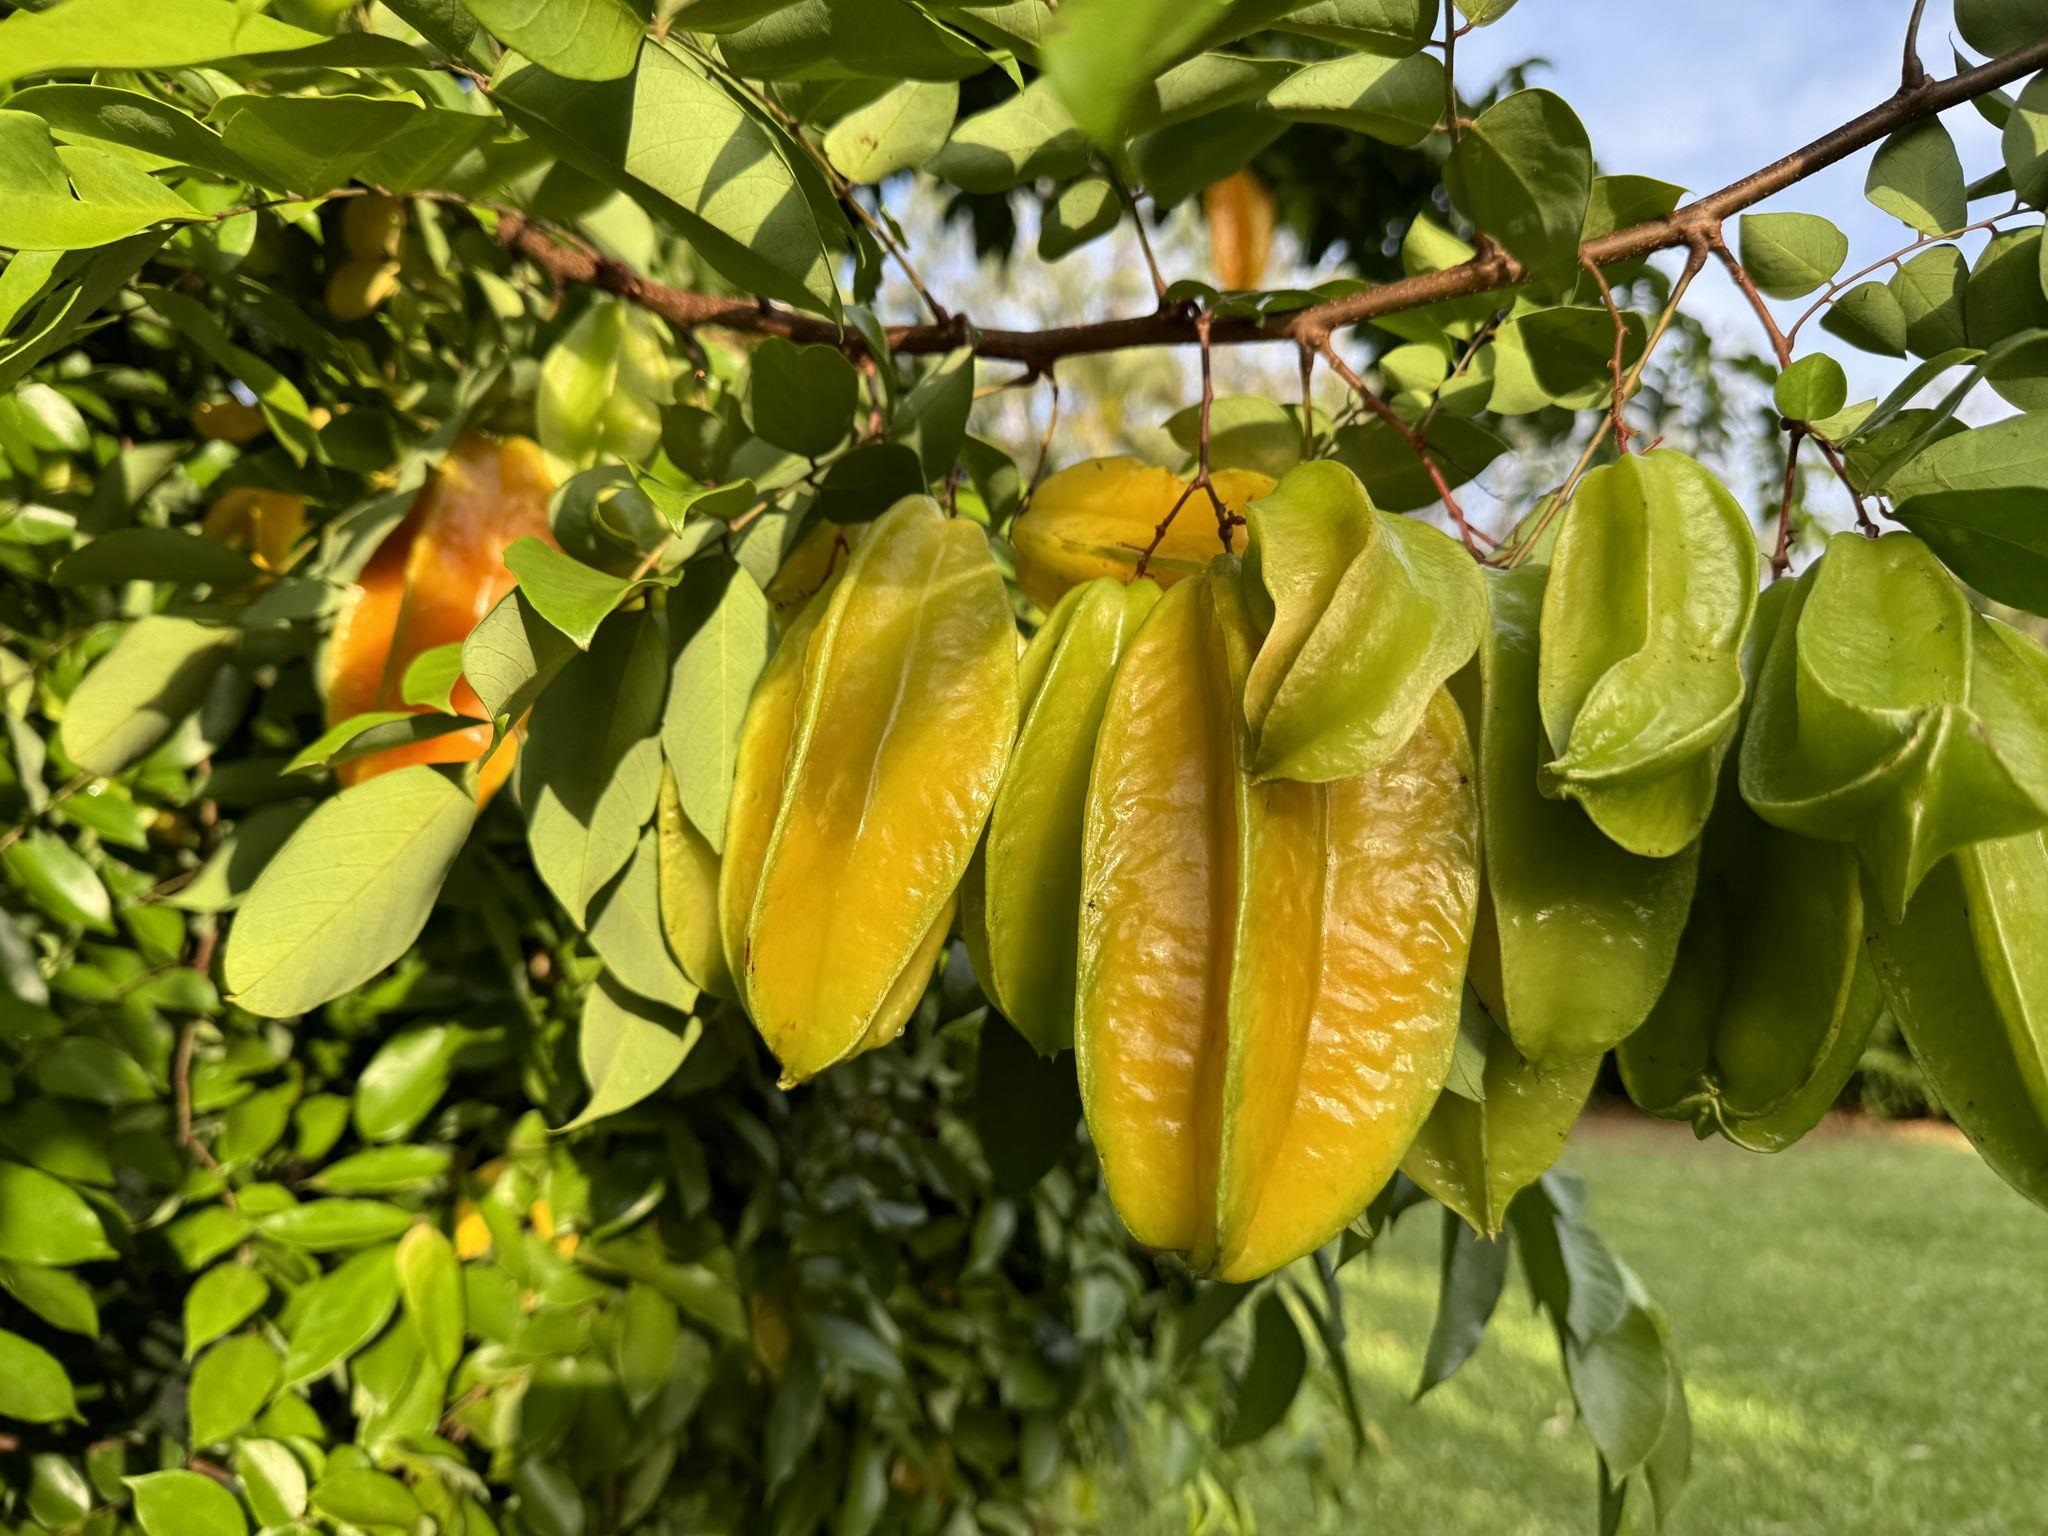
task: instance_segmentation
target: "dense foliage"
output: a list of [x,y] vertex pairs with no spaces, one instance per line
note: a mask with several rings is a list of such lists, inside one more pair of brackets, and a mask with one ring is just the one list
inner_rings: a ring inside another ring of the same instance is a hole
[[[1598,1528],[1662,1521],[1687,1477],[1691,1433],[1669,1328],[1550,1166],[1609,1049],[1641,1106],[1763,1151],[1797,1139],[1841,1091],[1887,1005],[1920,1067],[2001,1175],[2048,1199],[2038,926],[2048,917],[2048,655],[1979,608],[2045,609],[2048,125],[2047,27],[2026,0],[1958,0],[1961,35],[1994,63],[1902,94],[1779,183],[1881,139],[1869,191],[1914,237],[1861,272],[1824,219],[1740,212],[1768,186],[1709,196],[1598,168],[1569,105],[1518,80],[1460,99],[1455,40],[1513,0],[961,3],[914,0],[389,0],[382,4],[13,0],[0,48],[0,1420],[0,1517],[18,1529],[181,1536],[266,1529],[1042,1532],[1090,1525],[1105,1481],[1186,1495],[1192,1522],[1239,1523],[1228,1453],[1276,1428],[1309,1379],[1361,1449],[1340,1272],[1404,1211],[1440,1208],[1443,1294],[1421,1391],[1470,1358],[1517,1254],[1596,1450]],[[1196,197],[1214,234],[1215,282],[1155,270],[1156,312],[1035,332],[983,330],[928,288],[884,197],[912,175],[941,186],[992,249],[1034,200],[1046,262]],[[1017,457],[971,430],[983,391],[1048,387],[1066,357],[1155,343],[1198,348],[1202,394],[1166,423],[1183,462]],[[1698,344],[1678,306],[1711,262],[1755,303],[1781,435],[1761,516],[1720,482],[1678,396],[1644,389],[1659,345]],[[1568,436],[1578,462],[1497,529],[1468,518],[1458,493],[1507,454]],[[1273,225],[1352,249],[1357,275],[1298,292],[1260,286]],[[1292,345],[1301,399],[1214,395],[1213,346]],[[1842,362],[1802,346],[1809,319],[1849,346],[1918,361],[1887,399],[1854,405]],[[1935,112],[1970,101],[2004,127],[2005,163],[1972,185]],[[930,317],[884,323],[872,306],[892,265]],[[1828,535],[1819,469],[1843,483],[1860,530]],[[2021,414],[1967,429],[1957,412],[1984,385]],[[1320,1473],[1340,1501],[1371,1476],[1334,1458]],[[1350,392],[1335,413],[1313,403],[1319,368]]]

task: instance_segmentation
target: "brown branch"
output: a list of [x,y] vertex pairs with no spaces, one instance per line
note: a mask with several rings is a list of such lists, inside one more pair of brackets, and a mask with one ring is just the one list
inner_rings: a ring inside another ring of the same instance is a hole
[[1214,316],[1206,311],[1197,316],[1201,372],[1196,473],[1158,525],[1146,546],[1140,552],[1133,576],[1141,579],[1180,511],[1198,489],[1206,493],[1211,503],[1224,553],[1234,552],[1234,529],[1245,524],[1246,519],[1229,508],[1215,488],[1211,472],[1210,451],[1211,424],[1214,392],[1210,338]]
[[[1984,64],[1901,92],[1807,145],[1662,219],[1646,221],[1584,243],[1580,257],[1602,267],[1695,243],[1728,218],[1909,125],[2048,67],[2048,38]],[[499,238],[559,282],[594,284],[647,308],[680,327],[713,326],[860,349],[859,339],[823,317],[660,285],[548,237],[524,218],[508,214],[499,220]],[[1392,281],[1365,291],[1281,315],[1223,320],[1213,326],[1214,346],[1286,340],[1321,347],[1331,332],[1372,319],[1520,284],[1525,271],[1510,255],[1493,248],[1457,266]],[[1153,313],[1034,331],[972,329],[957,315],[949,323],[891,327],[887,337],[894,352],[910,355],[947,352],[972,339],[980,356],[1042,367],[1061,358],[1144,346],[1197,344],[1195,315],[1175,308]]]
[[1625,421],[1624,409],[1627,397],[1627,383],[1624,373],[1624,359],[1627,334],[1626,318],[1616,301],[1612,288],[1603,271],[1597,264],[1588,262],[1585,267],[1593,277],[1613,322],[1614,340],[1610,358],[1612,400],[1610,418],[1618,454],[1626,452],[1631,431]]
[[1918,53],[1918,35],[1928,0],[1915,0],[1905,36],[1901,82],[1901,91],[1912,91],[1924,85],[1928,78],[1925,67]]
[[1797,462],[1799,449],[1806,434],[1803,425],[1795,424],[1790,430],[1787,448],[1787,462],[1775,546],[1769,563],[1773,581],[1784,575],[1789,568],[1793,503],[1797,489]]

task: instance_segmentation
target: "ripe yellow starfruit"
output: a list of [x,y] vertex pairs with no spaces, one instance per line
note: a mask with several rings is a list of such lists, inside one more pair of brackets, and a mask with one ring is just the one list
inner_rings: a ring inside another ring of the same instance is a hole
[[1554,550],[1541,620],[1538,700],[1553,756],[1543,769],[1545,792],[1576,800],[1607,837],[1645,858],[1675,855],[1699,835],[1713,806],[1721,761],[1734,737],[1743,695],[1740,653],[1758,591],[1758,554],[1747,514],[1709,470],[1685,455],[1662,449],[1623,458],[1586,476],[1564,515]]
[[244,551],[259,568],[274,575],[286,571],[297,557],[297,544],[305,529],[307,508],[304,498],[296,494],[246,485],[233,487],[222,494],[208,510],[202,524],[202,534]]
[[921,994],[948,931],[957,892],[994,800],[1018,724],[1018,643],[1005,587],[978,526],[946,517],[928,497],[901,500],[870,527],[829,588],[817,595],[784,637],[757,685],[740,735],[718,899],[725,952],[741,1000],[793,1084],[898,1034]]
[[1070,590],[1056,605],[1021,661],[1023,712],[1018,738],[990,817],[987,835],[962,891],[962,932],[985,994],[1042,1054],[1049,1055],[1072,1045],[1076,930],[1081,882],[1082,823],[1097,733],[1119,658],[1161,592],[1149,579],[1125,585],[1103,577]]
[[1372,774],[1318,784],[1254,779],[1240,701],[1255,639],[1232,560],[1167,592],[1126,650],[1105,709],[1085,817],[1074,1046],[1084,1107],[1114,1205],[1139,1242],[1186,1252],[1194,1266],[1234,1281],[1257,1278],[1314,1249],[1353,1219],[1392,1174],[1434,1101],[1451,1061],[1478,885],[1478,820],[1468,740],[1454,704],[1439,694],[1404,747]]
[[[1125,456],[1086,460],[1047,477],[1010,530],[1019,585],[1031,600],[1049,611],[1069,588],[1102,576],[1130,580],[1158,528],[1188,491],[1188,481],[1170,471]],[[1221,545],[1214,505],[1205,492],[1195,491],[1182,505],[1147,562],[1145,573],[1164,587],[1204,570]],[[1222,468],[1211,477],[1218,496],[1233,514],[1242,516],[1248,504],[1272,491],[1274,480],[1258,471]],[[1243,529],[1230,529],[1232,552],[1243,550]]]

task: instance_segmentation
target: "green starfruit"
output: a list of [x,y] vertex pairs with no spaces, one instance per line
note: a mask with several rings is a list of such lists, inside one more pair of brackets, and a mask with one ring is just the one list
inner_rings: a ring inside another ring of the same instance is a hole
[[2048,656],[2022,636],[1973,612],[1963,591],[1918,537],[1898,532],[1875,540],[1840,534],[1799,581],[1758,678],[1756,704],[1741,755],[1741,795],[1763,820],[1809,837],[1853,844],[1891,921],[1899,922],[1922,878],[1951,851],[1974,842],[2017,835],[2048,825]]
[[1156,583],[1098,578],[1066,591],[1024,653],[1020,666],[1023,713],[1017,742],[996,798],[983,845],[962,888],[962,932],[984,993],[1043,1055],[1072,1046],[1077,929],[1081,883],[1082,825],[1097,735],[1118,661],[1139,624],[1161,595]]
[[1475,660],[1452,683],[1477,745],[1486,880],[1479,923],[1483,942],[1475,943],[1472,977],[1475,988],[1522,1055],[1546,1068],[1600,1054],[1636,1029],[1652,1008],[1671,970],[1693,893],[1699,850],[1690,845],[1667,859],[1640,858],[1602,835],[1575,805],[1539,794],[1536,768],[1548,755],[1537,699],[1538,623],[1547,577],[1545,566],[1487,573],[1491,619]]
[[1323,782],[1376,769],[1410,737],[1437,691],[1473,654],[1485,623],[1485,588],[1476,563],[1453,540],[1425,523],[1377,510],[1356,475],[1333,461],[1316,461],[1291,469],[1269,495],[1251,505],[1244,573],[1246,604],[1264,634],[1245,683],[1244,712],[1253,736],[1253,769],[1261,777]]
[[1562,518],[1543,607],[1538,701],[1554,756],[1543,769],[1544,791],[1577,801],[1607,836],[1637,855],[1662,858],[1677,853],[1699,835],[1712,808],[1720,764],[1734,736],[1744,691],[1739,656],[1757,595],[1758,557],[1750,521],[1734,498],[1704,466],[1672,450],[1653,450],[1588,473]]

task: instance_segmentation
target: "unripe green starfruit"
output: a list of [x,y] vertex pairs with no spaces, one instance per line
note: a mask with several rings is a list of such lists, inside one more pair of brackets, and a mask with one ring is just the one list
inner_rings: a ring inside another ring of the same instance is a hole
[[1120,655],[1161,593],[1150,580],[1125,584],[1104,577],[1074,588],[1061,598],[1025,652],[1020,666],[1023,709],[1017,741],[992,810],[983,846],[962,889],[962,933],[986,995],[1042,1054],[1049,1055],[1072,1045],[1076,930],[1081,886],[1082,822],[1099,726]]
[[1182,582],[1157,603],[1124,654],[1103,716],[1084,824],[1075,1045],[1083,1105],[1113,1203],[1139,1242],[1189,1253],[1191,1264],[1231,1280],[1251,1280],[1315,1249],[1357,1215],[1389,1178],[1426,1115],[1450,1064],[1478,881],[1477,816],[1468,743],[1454,704],[1439,693],[1408,742],[1373,774],[1316,784],[1253,778],[1240,699],[1255,640],[1234,562],[1225,559],[1204,579]]
[[1539,694],[1543,722],[1554,755],[1543,769],[1545,791],[1577,801],[1600,829],[1620,845],[1645,857],[1669,857],[1697,838],[1712,808],[1721,761],[1734,737],[1743,691],[1739,654],[1758,592],[1758,554],[1749,520],[1735,499],[1705,467],[1680,453],[1662,449],[1632,455],[1587,474],[1562,518],[1543,607]]
[[664,768],[657,804],[658,901],[662,928],[671,954],[687,978],[702,991],[723,999],[734,996],[734,981],[725,958],[719,924],[717,896],[720,856],[686,816],[672,775]]
[[[1778,1151],[1811,1130],[1834,1103],[1856,1067],[1882,1006],[1864,946],[1866,916],[1856,859],[1846,846],[1807,839],[1760,821],[1739,798],[1731,763],[1705,836],[1698,890],[1671,980],[1647,1022],[1615,1050],[1624,1083],[1636,1104],[1659,1118],[1689,1120],[1703,1137],[1716,1131],[1755,1151]],[[1795,593],[1782,582],[1763,593],[1745,660],[1753,677]]]
[[1957,847],[2048,826],[2048,655],[2007,628],[1972,612],[1967,596],[1926,546],[1910,533],[1891,533],[1876,541],[1840,534],[1799,580],[1758,678],[1756,703],[1741,755],[1741,795],[1763,820],[1809,837],[1853,844],[1891,921],[1897,922],[1926,874]]
[[1485,587],[1477,565],[1452,539],[1423,522],[1378,511],[1355,473],[1331,460],[1298,465],[1248,511],[1249,536],[1244,565],[1246,603],[1264,635],[1245,681],[1244,712],[1253,737],[1252,766],[1257,775],[1319,782],[1376,769],[1405,742],[1445,681],[1471,658],[1485,624]]
[[1523,1057],[1547,1069],[1599,1055],[1638,1028],[1665,986],[1686,922],[1699,857],[1696,844],[1662,860],[1639,857],[1604,836],[1574,804],[1540,794],[1535,767],[1548,756],[1537,700],[1539,623],[1548,572],[1542,565],[1487,573],[1490,621],[1476,657],[1452,682],[1476,743],[1487,874],[1470,977],[1482,1000]]
[[898,1033],[923,990],[948,929],[958,889],[994,799],[1017,726],[1017,640],[1006,591],[979,527],[946,517],[928,497],[900,501],[871,526],[830,586],[818,594],[786,633],[757,685],[740,735],[719,894],[724,951],[741,999],[793,1084]]
[[1484,1037],[1483,1099],[1475,1100],[1445,1088],[1402,1162],[1402,1170],[1421,1188],[1463,1218],[1482,1237],[1499,1235],[1511,1200],[1555,1164],[1589,1096],[1601,1059],[1597,1054],[1544,1070],[1527,1063],[1469,995],[1467,1008],[1477,1010]]

